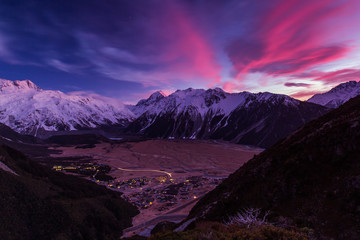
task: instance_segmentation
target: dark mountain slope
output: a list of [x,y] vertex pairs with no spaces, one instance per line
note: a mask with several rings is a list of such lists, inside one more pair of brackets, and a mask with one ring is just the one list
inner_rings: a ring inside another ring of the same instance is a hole
[[216,129],[209,137],[213,139],[222,139],[241,144],[258,146],[267,148],[272,145],[306,123],[326,113],[328,110],[318,105],[299,101],[297,105],[286,104],[286,98],[279,98],[277,99],[275,98],[267,102],[253,101],[249,103],[246,107],[241,106],[231,113],[229,117],[215,124],[222,126]]
[[1,123],[0,124],[0,141],[3,140],[16,142],[29,143],[38,143],[40,140],[33,136],[29,135],[23,135],[16,132],[9,127]]
[[214,190],[201,199],[191,212],[189,218],[197,217],[199,219],[223,221],[237,212],[245,208],[252,207],[271,211],[271,220],[278,223],[286,223],[303,227],[309,227],[314,229],[319,238],[330,239],[360,239],[360,97],[356,97],[337,109],[316,120],[309,123],[282,141],[273,146],[251,160],[233,174]]
[[48,155],[52,153],[56,153],[58,151],[49,149],[45,144],[44,140],[38,138],[30,135],[22,135],[16,132],[7,126],[0,123],[0,144],[3,144],[15,149],[33,158],[38,157],[43,157]]
[[109,190],[86,180],[52,171],[31,161],[20,152],[5,146],[0,146],[0,239],[14,239],[18,240],[25,239],[119,239],[124,228],[131,226],[131,218],[139,212],[136,208],[120,198],[120,194]]

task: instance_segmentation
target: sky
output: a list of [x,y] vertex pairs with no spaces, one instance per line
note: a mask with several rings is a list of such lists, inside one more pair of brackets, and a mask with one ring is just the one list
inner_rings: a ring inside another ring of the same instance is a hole
[[249,91],[254,92],[269,92],[285,94],[304,100],[317,93],[326,91],[340,83],[354,80],[359,82],[360,74],[360,1],[356,0],[196,0],[59,0],[55,1],[1,0],[0,5],[0,79],[21,80],[29,79],[42,88],[82,94],[97,94],[119,99],[127,103],[134,103],[158,90],[168,94],[178,89],[219,87],[229,92]]

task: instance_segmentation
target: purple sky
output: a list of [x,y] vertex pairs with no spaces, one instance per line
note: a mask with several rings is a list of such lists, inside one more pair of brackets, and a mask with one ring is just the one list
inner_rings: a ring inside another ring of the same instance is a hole
[[135,102],[156,90],[162,90],[167,94],[177,89],[221,87],[230,92],[247,91],[255,92],[266,91],[288,94],[300,99],[306,99],[315,93],[325,91],[342,82],[360,79],[360,31],[358,25],[360,21],[360,0],[242,0],[146,0],[126,1],[116,0],[29,1],[5,0],[0,2],[0,78],[15,80],[30,79],[42,88],[61,90],[66,92],[77,91],[85,93],[96,93],[121,99],[125,102]]

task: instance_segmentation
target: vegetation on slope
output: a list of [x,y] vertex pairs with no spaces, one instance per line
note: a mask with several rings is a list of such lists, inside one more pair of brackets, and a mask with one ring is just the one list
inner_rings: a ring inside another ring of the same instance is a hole
[[272,240],[305,240],[309,239],[306,231],[303,232],[299,230],[296,231],[277,227],[270,225],[252,226],[249,228],[242,226],[236,225],[232,225],[228,226],[224,224],[216,222],[199,222],[195,228],[187,231],[182,232],[164,231],[153,235],[148,239],[153,240],[199,240],[203,239],[222,240]]

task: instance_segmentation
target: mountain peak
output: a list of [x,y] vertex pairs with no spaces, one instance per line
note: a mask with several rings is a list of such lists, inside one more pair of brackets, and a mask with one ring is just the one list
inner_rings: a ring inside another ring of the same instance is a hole
[[338,107],[350,99],[359,95],[360,95],[360,82],[353,81],[349,81],[349,82],[342,83],[333,88],[329,91],[321,94],[316,94],[308,100],[306,101],[318,104],[331,108],[336,108]]
[[147,106],[156,102],[163,98],[167,97],[166,96],[160,89],[159,91],[157,91],[153,93],[148,97],[150,98],[145,99],[141,99],[136,105],[136,106],[140,106],[144,105]]
[[19,81],[21,80],[16,80],[15,82],[14,80],[14,85],[19,87],[20,88],[27,88],[38,89],[36,90],[40,89],[39,87],[30,80],[25,80]]
[[222,89],[218,87],[214,88],[210,88],[207,90],[205,91],[208,93],[224,93],[226,92]]
[[0,79],[0,91],[5,91],[18,90],[22,89],[24,90],[28,89],[37,90],[37,91],[41,90],[38,86],[31,81],[29,80],[17,80],[13,81],[4,79]]
[[188,89],[181,90],[177,90],[169,96],[181,98],[182,99],[188,97],[192,97],[201,95],[205,92],[207,92],[203,89],[202,89],[186,88]]
[[149,98],[148,99],[148,100],[152,99],[157,100],[162,98],[166,96],[160,89],[159,91],[157,91],[151,94]]
[[360,88],[360,82],[353,81],[349,81],[349,82],[342,83],[338,85],[329,91],[330,92],[335,92],[340,91],[344,89]]

